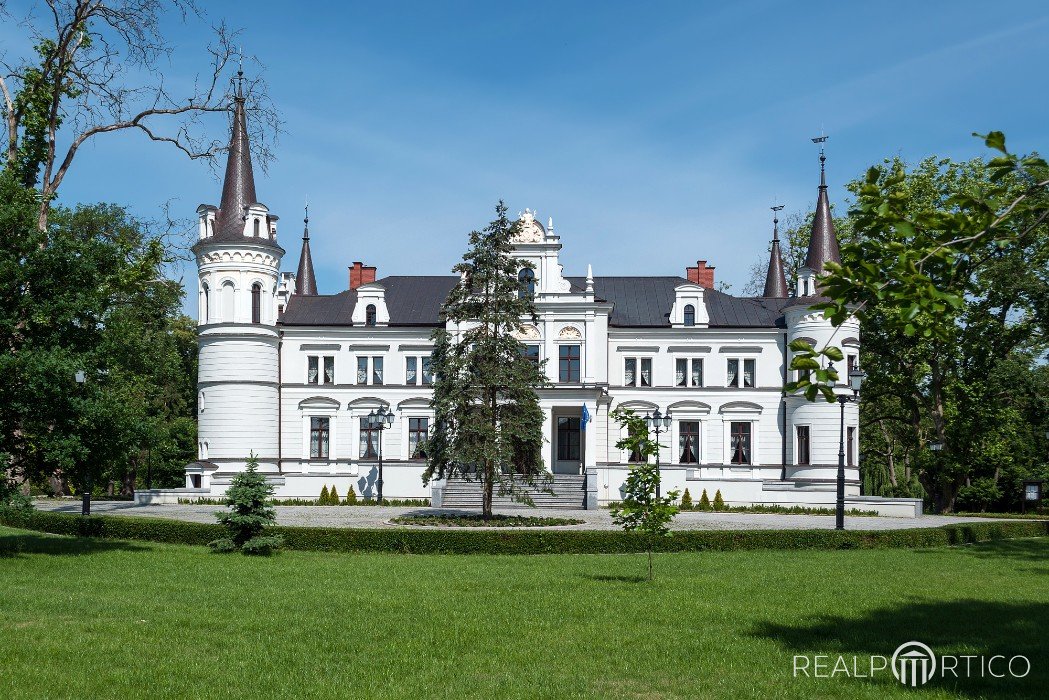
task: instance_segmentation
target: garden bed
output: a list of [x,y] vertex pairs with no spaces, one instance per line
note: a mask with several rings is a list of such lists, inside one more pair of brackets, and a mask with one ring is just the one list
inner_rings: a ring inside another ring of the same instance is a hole
[[585,524],[584,520],[570,518],[546,517],[495,514],[486,520],[479,513],[469,515],[408,515],[392,518],[389,522],[399,525],[442,527],[450,528],[459,527],[543,527],[576,525]]

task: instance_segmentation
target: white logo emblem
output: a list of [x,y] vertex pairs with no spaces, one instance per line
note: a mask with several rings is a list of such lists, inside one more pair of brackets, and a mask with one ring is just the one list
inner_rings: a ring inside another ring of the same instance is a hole
[[936,669],[936,657],[931,648],[920,642],[912,641],[900,645],[895,651],[892,657],[892,671],[896,678],[905,686],[917,687],[926,683],[933,677]]

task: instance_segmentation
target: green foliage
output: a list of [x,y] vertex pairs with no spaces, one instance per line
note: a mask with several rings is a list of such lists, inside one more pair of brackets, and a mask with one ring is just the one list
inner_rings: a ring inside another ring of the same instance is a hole
[[957,507],[963,510],[980,512],[984,512],[1000,501],[1002,497],[1001,490],[992,478],[980,478],[973,481],[971,485],[963,487],[959,490],[957,500]]
[[679,506],[682,510],[691,510],[693,507],[693,501],[688,488],[686,488],[681,498]]
[[702,492],[698,507],[699,511],[708,511],[713,510],[706,489],[704,488]]
[[336,489],[336,486],[333,484],[329,492],[327,504],[330,505],[340,505],[340,497]]
[[420,526],[455,527],[542,527],[576,525],[586,523],[582,520],[569,518],[526,516],[495,514],[487,519],[480,515],[408,515],[392,518],[391,522],[398,524]]
[[505,204],[498,202],[495,219],[481,232],[470,233],[470,247],[454,270],[464,280],[449,293],[442,309],[442,319],[461,325],[455,340],[443,325],[433,332],[434,349],[431,357],[435,376],[433,400],[435,422],[433,434],[427,443],[427,468],[423,477],[425,483],[456,473],[482,481],[482,513],[490,517],[495,486],[517,499],[523,498],[520,481],[531,484],[545,476],[541,458],[543,413],[535,390],[547,383],[542,369],[523,356],[521,343],[513,336],[525,319],[535,319],[536,311],[532,297],[519,294],[518,271],[532,265],[513,256],[513,240],[520,229],[520,221],[509,221]]
[[[20,185],[9,170],[0,171],[0,275],[6,282],[0,289],[0,376],[0,454],[7,454],[14,478],[41,485],[52,476],[79,491],[112,481],[126,497],[147,474],[168,487],[181,483],[181,467],[195,455],[196,326],[181,314],[182,286],[165,278],[165,267],[174,259],[160,235],[116,206],[53,207],[46,233],[36,227],[37,193]],[[73,377],[82,369],[88,381],[78,386]]]
[[[226,500],[231,512],[217,515],[218,520],[227,530],[229,539],[246,554],[268,554],[279,545],[279,541],[263,535],[264,530],[275,522],[275,512],[268,502],[275,488],[266,481],[266,476],[258,472],[258,460],[253,452],[247,461],[245,471],[237,473],[233,478],[226,494]],[[215,544],[216,551],[229,551],[217,549],[221,544]]]
[[[283,538],[283,548],[292,550],[434,554],[524,555],[529,554],[615,554],[657,552],[720,551],[767,549],[787,550],[937,547],[1012,538],[1049,536],[1049,520],[1031,521],[1019,520],[1007,522],[990,521],[929,528],[877,531],[794,530],[714,531],[685,530],[676,532],[673,538],[650,538],[634,532],[571,530],[491,530],[472,528],[385,528],[381,529],[274,527],[269,532]],[[25,513],[0,512],[1,525],[66,535],[198,545],[205,545],[222,536],[224,530],[216,525],[141,517],[95,516],[84,518],[69,514],[35,510]]]
[[17,484],[6,476],[6,471],[0,462],[0,510],[24,511],[28,510],[32,510],[33,506],[30,498],[24,494]]
[[329,493],[326,483],[323,487],[317,500],[318,505],[329,505]]
[[722,496],[720,489],[719,488],[716,492],[712,507],[714,511],[721,511],[725,510],[725,503]]
[[345,500],[344,505],[356,505],[358,501],[357,495],[352,485],[348,489]]

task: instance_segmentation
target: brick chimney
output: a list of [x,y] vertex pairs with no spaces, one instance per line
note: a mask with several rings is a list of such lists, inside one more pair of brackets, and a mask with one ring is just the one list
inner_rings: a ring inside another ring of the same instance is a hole
[[696,267],[686,267],[686,276],[689,281],[708,289],[714,289],[714,266],[707,266],[707,260],[698,260]]
[[365,266],[361,261],[355,261],[349,269],[349,285],[350,290],[354,290],[364,284],[375,283],[377,268],[373,266]]

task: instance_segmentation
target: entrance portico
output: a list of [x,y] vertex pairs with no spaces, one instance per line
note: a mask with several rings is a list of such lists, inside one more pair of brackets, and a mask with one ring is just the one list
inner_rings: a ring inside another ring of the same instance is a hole
[[[558,387],[540,392],[540,404],[544,412],[543,432],[545,444],[543,454],[544,469],[554,474],[583,474],[586,468],[596,466],[597,456],[597,422],[606,420],[607,407],[602,401],[605,394],[602,387],[588,386],[568,389]],[[583,424],[584,406],[589,421]]]

